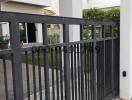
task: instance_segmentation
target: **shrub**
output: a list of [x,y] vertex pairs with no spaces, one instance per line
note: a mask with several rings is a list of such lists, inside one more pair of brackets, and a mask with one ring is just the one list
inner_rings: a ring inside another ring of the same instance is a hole
[[93,9],[84,9],[83,12],[83,18],[94,20],[95,19],[99,20],[100,19],[104,19],[104,15],[105,15],[103,10],[95,8],[91,8]]
[[[103,19],[108,20],[119,21],[120,19],[120,9],[119,8],[115,8],[105,9],[91,8],[93,9],[84,9],[83,12],[83,18],[90,20],[105,20]],[[91,39],[92,38],[92,34],[90,29],[88,28],[90,27],[85,26],[83,30],[83,39],[86,40]],[[96,35],[97,38],[100,38],[101,37],[101,33],[99,32],[97,32]],[[116,32],[117,33],[119,33],[115,31],[118,31],[116,30],[118,29],[114,30],[115,35],[117,36]],[[107,30],[107,27],[104,28]],[[110,31],[109,29],[108,32]]]
[[101,20],[105,19],[112,20],[119,20],[120,18],[120,9],[118,8],[112,8],[104,10],[104,9],[93,8],[91,9],[84,9],[83,12],[83,18],[89,19],[92,20]]

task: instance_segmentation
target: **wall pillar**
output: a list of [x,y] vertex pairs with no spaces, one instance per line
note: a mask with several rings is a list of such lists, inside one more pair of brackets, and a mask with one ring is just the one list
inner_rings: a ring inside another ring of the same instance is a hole
[[[59,15],[62,16],[67,17],[82,18],[82,0],[59,0],[59,11],[60,11]],[[70,25],[69,32],[70,41],[79,41],[80,39],[80,27],[77,25]],[[62,33],[61,36],[62,38]]]
[[[121,19],[120,26],[121,24],[120,29],[120,98],[122,98],[124,100],[128,100],[132,99],[132,0],[121,0]],[[123,70],[125,75],[125,71],[126,73],[126,77],[123,76]]]

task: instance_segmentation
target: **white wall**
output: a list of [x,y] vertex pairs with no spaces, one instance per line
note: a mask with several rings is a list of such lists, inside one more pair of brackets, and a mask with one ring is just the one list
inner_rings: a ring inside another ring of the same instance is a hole
[[[60,3],[59,7],[60,5],[60,16],[68,17],[81,18],[82,18],[82,0],[60,0],[59,5]],[[80,39],[80,30],[79,26],[71,25],[69,31],[70,41],[79,41]],[[62,38],[62,33],[61,36]]]
[[58,16],[59,14],[59,0],[52,0],[51,6],[50,7],[46,7],[46,9],[48,9],[54,12],[55,12],[55,16]]
[[[131,100],[132,98],[132,0],[121,0],[121,17],[120,21],[121,19],[120,26],[120,97],[124,100]],[[122,73],[124,72],[122,71],[126,71],[126,75],[128,76],[124,77],[123,77]]]
[[44,42],[43,41],[42,28],[42,24],[36,24],[36,39],[37,37],[36,41],[40,43]]
[[[16,3],[11,3],[7,2],[9,3],[3,2],[1,4],[1,11],[16,12],[22,13],[35,14],[41,14],[42,16],[43,12],[43,8],[38,6],[28,5]],[[41,40],[42,34],[42,28],[40,24],[36,24],[37,31],[36,32],[37,42],[42,42],[42,38]],[[8,34],[9,34],[9,25],[7,24],[2,24],[2,31],[3,35]]]
[[96,7],[99,8],[104,8],[116,6],[120,6],[120,0],[83,0],[83,8],[85,9],[89,8],[87,9]]
[[1,23],[2,27],[2,33],[4,36],[7,35],[9,36],[9,23],[5,22],[3,22]]
[[45,6],[50,6],[52,1],[50,0],[7,0],[10,1],[22,3],[31,4],[29,5],[33,4],[32,5]]
[[14,12],[26,13],[33,14],[42,14],[43,10],[42,7],[34,6],[24,4],[14,3],[10,3],[2,2],[1,5],[1,11],[5,11]]

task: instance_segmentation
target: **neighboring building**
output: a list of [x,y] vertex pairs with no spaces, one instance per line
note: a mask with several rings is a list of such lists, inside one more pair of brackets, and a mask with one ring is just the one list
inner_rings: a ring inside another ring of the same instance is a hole
[[96,7],[99,8],[105,8],[118,7],[120,6],[120,0],[83,0],[83,9],[88,9]]
[[[79,1],[73,0],[66,1],[56,0],[38,0],[40,1],[32,0],[2,0],[6,2],[1,2],[0,5],[0,9],[1,11],[18,12],[23,13],[36,14],[40,14],[54,16],[74,17],[81,18],[82,16],[82,3],[81,5],[82,0],[77,0]],[[41,24],[25,23],[20,23],[20,31],[21,41],[23,41],[25,43],[29,43],[42,42],[42,26]],[[5,34],[9,34],[9,24],[6,22],[1,22],[0,25],[0,34],[7,35]],[[78,35],[74,35],[76,36],[71,36],[71,38],[76,37],[76,39],[69,39],[72,40],[77,40],[79,39]],[[68,3],[71,4],[68,6],[64,6]],[[76,27],[75,29],[72,29],[76,31],[77,31]],[[51,32],[53,31],[49,30],[50,33],[53,33]],[[73,33],[77,33],[77,32],[71,32]],[[53,26],[52,29],[54,32]],[[78,34],[79,34],[79,30],[78,30]],[[59,33],[59,29],[58,32],[56,33]],[[78,6],[78,8],[75,7]],[[60,37],[62,37],[61,35]],[[31,33],[33,34],[30,34]]]
[[[1,2],[0,5],[0,11],[15,12],[25,13],[34,14],[43,14],[43,8],[46,7],[51,6],[51,0],[4,0],[6,1],[2,0],[5,2]],[[21,41],[23,41],[25,43],[38,42],[42,42],[42,26],[41,24],[27,23],[20,23],[20,29]],[[0,34],[6,35],[7,33],[9,36],[9,24],[6,22],[1,22],[0,25],[1,29],[0,27]]]
[[51,5],[52,6],[44,8],[44,10],[49,10],[47,11],[52,12],[52,14],[48,14],[54,16],[59,16],[59,0],[52,0]]
[[[60,25],[58,24],[51,24],[49,25],[48,26],[48,39],[49,43],[52,43],[50,44],[55,43],[56,43],[60,42]],[[44,10],[44,15],[55,16],[59,16],[59,0],[52,0],[51,6],[49,7],[45,7]]]

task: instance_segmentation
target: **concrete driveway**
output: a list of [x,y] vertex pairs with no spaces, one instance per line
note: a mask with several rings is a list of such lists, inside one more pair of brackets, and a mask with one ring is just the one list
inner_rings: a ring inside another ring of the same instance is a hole
[[[7,73],[8,89],[9,96],[9,100],[13,100],[13,88],[12,73],[12,66],[11,61],[8,61],[7,59],[6,63]],[[3,63],[1,59],[0,61],[0,100],[6,100],[5,97],[5,87],[4,78]],[[24,64],[22,64],[23,80],[23,86],[25,99],[27,96],[27,82],[26,69],[26,65]],[[32,65],[29,65],[29,69],[30,83],[30,93],[33,94],[33,69]],[[39,83],[38,70],[38,66],[34,67],[36,68],[36,83],[37,91],[39,91]],[[42,81],[42,87],[44,91],[44,69],[45,68],[41,67],[41,71],[42,75],[41,73]],[[49,69],[49,79],[50,81],[49,82],[51,87],[52,80],[51,69]],[[56,77],[54,77],[55,79],[55,83],[56,81]],[[53,71],[56,72],[56,70]],[[56,76],[56,74],[53,75]]]

